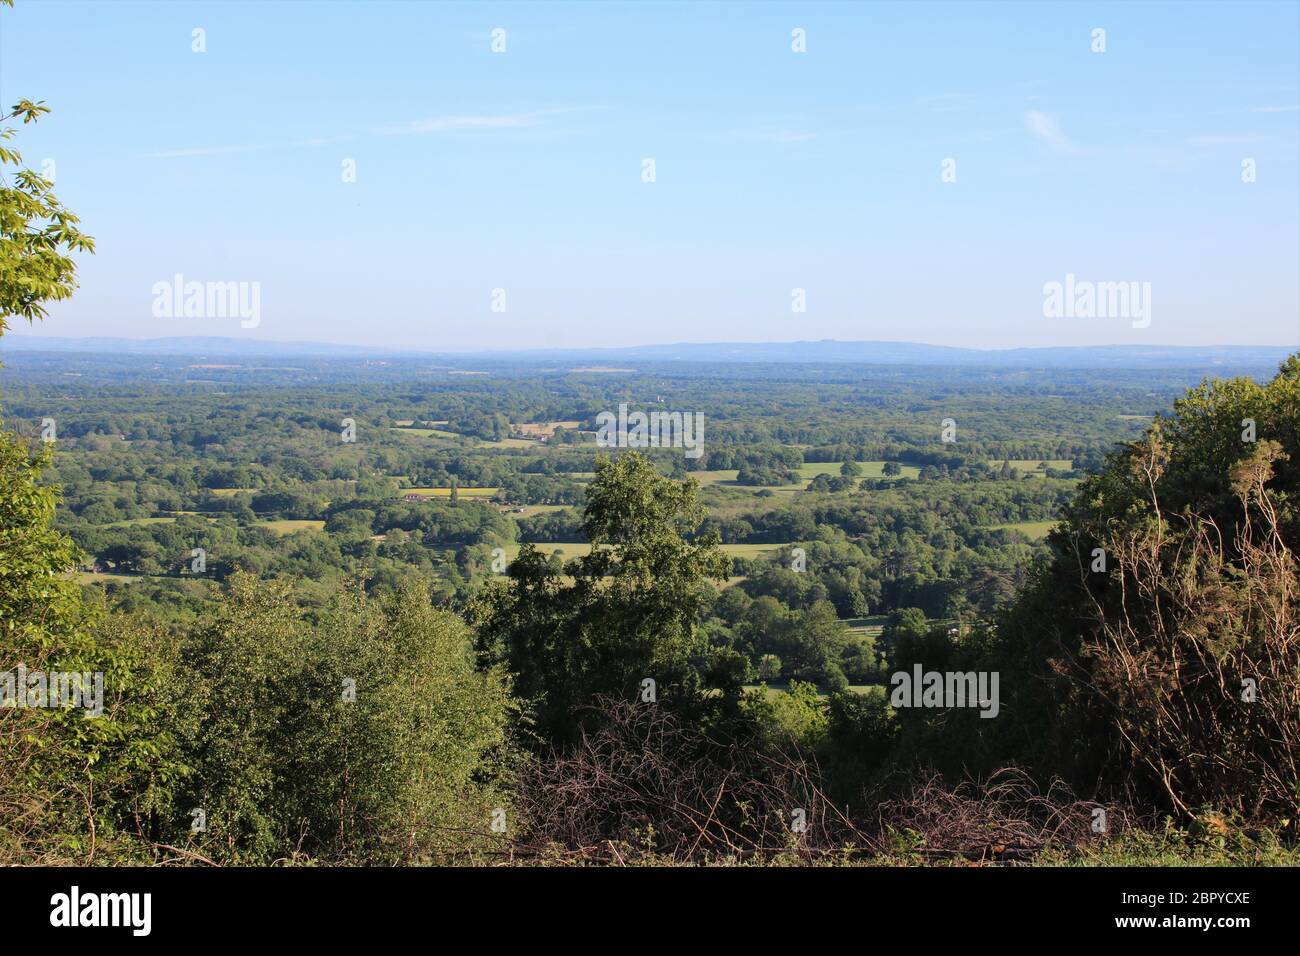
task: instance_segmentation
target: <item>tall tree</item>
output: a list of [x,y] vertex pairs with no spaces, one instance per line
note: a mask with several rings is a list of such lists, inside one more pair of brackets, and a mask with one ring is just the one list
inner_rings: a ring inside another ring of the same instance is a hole
[[[93,252],[94,240],[80,231],[77,218],[54,196],[52,183],[35,171],[22,166],[21,154],[6,143],[14,138],[16,131],[13,127],[0,128],[0,336],[8,329],[7,318],[17,316],[32,321],[46,316],[46,303],[69,298],[76,287],[76,265],[69,252]],[[0,117],[0,123],[20,118],[24,124],[35,122],[50,109],[41,101],[34,102],[23,99],[14,105],[9,114]]]
[[705,677],[713,668],[699,623],[714,580],[725,580],[731,567],[715,532],[696,534],[705,517],[694,479],[679,483],[661,476],[648,459],[630,452],[614,460],[600,459],[588,492],[582,528],[593,550],[561,567],[526,543],[508,571],[507,580],[489,589],[473,608],[482,646],[491,658],[504,660],[516,677],[516,692],[535,704],[538,727],[551,738],[567,738],[578,728],[582,709],[602,696],[644,700],[652,687],[656,700],[688,706],[697,701]]
[[998,739],[997,755],[1068,774],[1083,787],[1102,781],[1130,787],[1184,816],[1207,804],[1248,814],[1300,813],[1300,794],[1295,787],[1300,750],[1300,585],[1300,356],[1291,356],[1270,383],[1243,378],[1208,381],[1175,403],[1173,415],[1158,417],[1145,436],[1111,456],[1102,472],[1086,480],[1050,540],[1054,554],[998,627],[989,667],[1001,671],[1004,710],[1023,715],[1017,722],[1001,722],[985,740]]
[[[78,585],[66,574],[75,568],[80,554],[70,539],[50,527],[58,497],[56,489],[38,482],[51,457],[49,446],[31,452],[26,438],[0,430],[0,674],[16,674],[19,665],[30,671],[89,671],[108,667],[88,633],[92,615],[82,602]],[[92,768],[105,726],[94,728],[64,711],[23,706],[0,708],[0,859],[24,845],[31,847],[34,830],[65,835],[64,813],[93,790]],[[78,230],[76,218],[55,198],[50,181],[23,165],[20,153],[9,145],[17,130],[0,128],[0,336],[7,330],[9,317],[44,318],[46,302],[67,298],[75,288],[76,266],[68,252],[93,250],[93,241]],[[23,124],[35,122],[50,110],[42,103],[23,99],[0,122],[21,118]],[[25,696],[26,687],[13,688]]]

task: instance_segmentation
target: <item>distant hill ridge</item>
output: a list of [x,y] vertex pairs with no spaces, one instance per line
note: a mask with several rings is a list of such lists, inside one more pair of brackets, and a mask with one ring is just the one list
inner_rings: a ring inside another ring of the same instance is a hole
[[306,356],[371,358],[436,356],[502,362],[675,362],[832,363],[1007,367],[1117,368],[1234,366],[1274,366],[1300,346],[1235,346],[1114,345],[986,350],[902,342],[821,340],[778,343],[685,343],[607,348],[441,351],[311,342],[192,336],[143,339],[104,337],[73,338],[10,334],[0,338],[0,353],[43,351],[155,355],[227,356],[231,357]]

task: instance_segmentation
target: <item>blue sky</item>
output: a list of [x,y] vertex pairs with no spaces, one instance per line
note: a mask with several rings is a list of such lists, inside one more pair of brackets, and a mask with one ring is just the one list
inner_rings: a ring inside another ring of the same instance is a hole
[[[30,166],[54,160],[57,192],[99,242],[74,300],[54,307],[41,335],[226,335],[452,349],[625,345],[679,341],[881,339],[980,347],[1092,344],[1294,344],[1300,342],[1300,9],[1296,3],[500,4],[277,2],[19,2],[0,12],[0,102],[44,98],[55,112],[17,140]],[[252,329],[229,317],[156,318],[153,285],[179,274],[189,280],[260,282],[260,322]],[[1141,329],[1125,318],[1044,317],[1044,284],[1070,275],[1097,282],[1150,282],[1151,324]],[[792,52],[792,29],[806,30],[807,53]],[[492,29],[505,29],[506,52],[491,52]],[[806,312],[791,311],[794,288],[806,289]],[[1242,183],[1242,160],[1255,160],[1256,182]],[[493,289],[505,289],[505,313],[491,311]],[[206,53],[192,52],[193,29],[205,30]],[[1105,29],[1106,52],[1093,53],[1093,29]],[[956,182],[942,182],[943,160],[955,159]],[[642,182],[643,159],[655,160],[655,183]],[[356,161],[356,182],[343,182],[343,161]]]

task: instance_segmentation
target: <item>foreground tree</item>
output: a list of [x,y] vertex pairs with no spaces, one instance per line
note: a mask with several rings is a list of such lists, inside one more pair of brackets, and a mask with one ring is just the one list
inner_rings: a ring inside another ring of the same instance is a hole
[[[64,576],[77,565],[79,554],[69,539],[49,526],[58,500],[56,490],[38,483],[51,458],[48,447],[32,454],[25,438],[0,430],[0,675],[16,674],[20,665],[30,671],[102,671],[111,666],[89,635],[91,613],[82,603],[78,584]],[[110,727],[102,722],[82,721],[82,714],[53,709],[21,706],[0,708],[0,859],[26,858],[34,842],[72,850],[84,820],[84,800],[93,789],[100,747]],[[0,336],[7,330],[9,317],[43,318],[47,302],[68,297],[75,287],[75,263],[67,253],[93,250],[93,242],[78,230],[76,218],[57,201],[49,181],[22,165],[21,155],[7,143],[16,135],[13,127],[0,128]],[[0,121],[34,122],[49,110],[41,103],[21,100]]]
[[[80,231],[77,218],[59,202],[52,190],[53,184],[35,171],[23,167],[20,153],[4,143],[13,139],[17,132],[11,127],[0,129],[0,336],[8,329],[7,318],[16,316],[32,320],[46,317],[46,303],[69,298],[76,287],[76,267],[71,252],[93,252],[94,240]],[[21,99],[7,115],[0,116],[0,123],[20,118],[24,124],[34,122],[50,110],[42,103]]]
[[626,700],[653,698],[685,708],[699,703],[705,684],[736,686],[727,676],[732,661],[710,655],[699,622],[710,593],[710,580],[725,580],[731,566],[715,533],[694,537],[704,517],[695,480],[677,482],[660,476],[648,459],[632,452],[613,460],[601,459],[588,491],[583,527],[593,551],[561,567],[525,544],[504,581],[494,584],[471,610],[488,659],[504,661],[515,677],[517,693],[534,705],[538,728],[551,739],[569,739],[577,733],[582,709],[604,695]]
[[1055,554],[1000,626],[990,664],[1002,670],[1003,710],[1019,718],[1003,722],[981,742],[985,761],[1013,757],[1052,771],[1063,770],[1081,786],[1123,787],[1186,817],[1206,805],[1257,817],[1293,819],[1300,808],[1300,586],[1296,557],[1300,526],[1300,357],[1292,355],[1267,385],[1244,379],[1208,382],[1177,403],[1172,416],[1158,418],[1144,438],[1113,456],[1101,473],[1087,480],[1051,540]]
[[221,604],[194,637],[184,655],[195,692],[196,733],[185,757],[193,770],[182,806],[202,809],[206,828],[192,839],[196,851],[220,861],[260,865],[298,854],[335,862],[372,863],[447,862],[449,853],[471,852],[490,841],[494,810],[506,810],[508,733],[513,707],[502,673],[476,669],[471,635],[458,616],[432,608],[427,591],[413,586],[372,599],[358,586],[340,592],[319,626],[311,624],[294,604],[288,585],[236,573]]

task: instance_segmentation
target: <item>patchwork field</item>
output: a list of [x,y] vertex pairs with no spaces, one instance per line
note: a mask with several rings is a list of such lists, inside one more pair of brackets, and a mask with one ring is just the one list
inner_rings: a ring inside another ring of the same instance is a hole
[[[789,692],[789,682],[783,679],[768,683],[756,683],[743,685],[745,691],[756,691],[763,690],[768,698],[774,698]],[[885,694],[886,688],[882,685],[848,685],[847,690],[852,693],[859,694]],[[818,696],[824,699],[830,698],[828,693],[821,691]]]
[[[534,542],[534,546],[544,554],[550,555],[557,550],[561,552],[562,560],[567,560],[590,553],[591,544],[583,542]],[[771,544],[724,544],[721,549],[732,557],[753,558],[765,554],[788,549],[789,545]],[[514,560],[520,549],[520,544],[515,543],[504,546],[508,560]]]
[[1032,521],[995,525],[990,527],[994,530],[1013,530],[1018,531],[1032,540],[1042,540],[1058,522],[1052,520],[1046,521]]
[[[396,496],[401,497],[408,494],[416,494],[428,497],[442,497],[449,498],[451,490],[449,487],[433,488],[423,487],[425,488],[402,488]],[[457,492],[460,498],[489,498],[495,495],[499,489],[495,487],[487,488],[476,488],[458,487]]]
[[402,436],[423,438],[456,439],[463,437],[457,433],[437,428],[415,427],[395,427],[388,430]]
[[[547,543],[533,542],[534,547],[543,554],[549,556],[558,551],[562,560],[566,561],[589,554],[591,550],[591,545],[585,542]],[[513,561],[518,555],[521,548],[521,543],[511,543],[504,546],[508,561]]]
[[258,522],[260,525],[282,535],[290,534],[303,530],[323,530],[326,522],[322,520],[300,519],[278,519]]
[[575,430],[580,426],[581,422],[574,420],[569,421],[557,421],[537,423],[512,423],[510,427],[514,431],[525,437],[553,436],[557,428],[563,428],[567,430]]
[[[1034,472],[1039,470],[1039,465],[1044,464],[1048,468],[1059,470],[1072,470],[1073,464],[1072,460],[1052,459],[1010,459],[1008,465],[1023,472]],[[991,459],[986,461],[991,468],[1000,468],[1003,463],[1003,460]]]
[[[809,481],[819,475],[824,474],[834,477],[839,476],[843,461],[835,462],[805,462],[799,469],[800,475]],[[860,478],[877,478],[884,477],[883,470],[886,461],[865,461],[858,463],[861,469]],[[919,467],[910,465],[902,464],[900,478],[917,478],[920,471]]]
[[145,580],[166,580],[163,576],[136,574],[125,574],[114,572],[75,571],[70,575],[81,584],[89,584],[115,582],[124,583]]
[[126,519],[108,524],[103,526],[111,528],[128,527],[175,523],[176,517],[143,517],[141,518]]
[[775,552],[788,551],[790,546],[786,544],[723,544],[721,549],[733,557],[754,558]]
[[853,632],[868,636],[875,637],[879,636],[888,620],[888,615],[874,615],[865,617],[843,619],[845,623]]
[[528,505],[516,506],[510,510],[511,517],[524,518],[544,513],[551,513],[569,510],[579,510],[578,506],[557,504],[533,504]]
[[[820,474],[838,478],[843,462],[805,462],[799,467],[800,483],[782,486],[754,486],[738,485],[737,480],[738,470],[703,470],[689,473],[703,486],[717,485],[755,491],[766,490],[789,493],[804,489]],[[883,477],[884,461],[859,462],[861,470],[858,479]],[[919,476],[920,468],[910,465],[901,465],[901,474],[896,477],[914,479]]]

